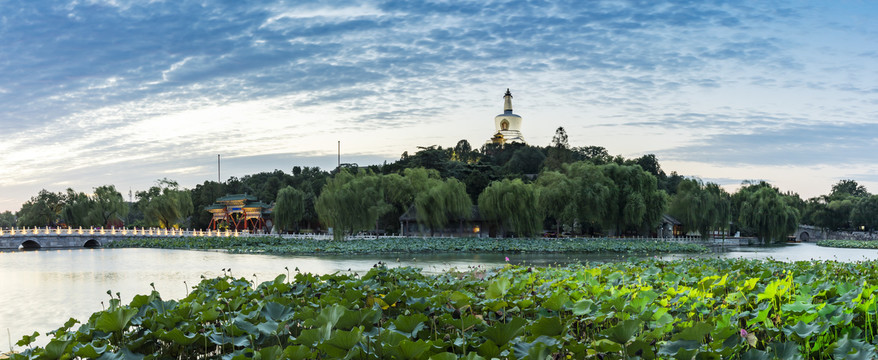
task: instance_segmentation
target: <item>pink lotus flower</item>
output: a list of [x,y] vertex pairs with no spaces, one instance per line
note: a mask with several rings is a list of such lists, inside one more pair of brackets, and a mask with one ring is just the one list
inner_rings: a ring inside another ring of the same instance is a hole
[[744,329],[742,328],[740,331],[740,335],[742,338],[746,338],[748,336],[748,332]]
[[505,261],[508,262],[510,261],[509,257],[505,257]]

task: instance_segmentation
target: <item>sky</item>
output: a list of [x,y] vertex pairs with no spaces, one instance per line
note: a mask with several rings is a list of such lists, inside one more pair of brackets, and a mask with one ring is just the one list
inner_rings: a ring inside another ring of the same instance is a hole
[[557,127],[565,127],[571,146],[600,146],[628,158],[654,153],[665,171],[715,182],[733,192],[743,180],[764,180],[806,198],[826,194],[840,179],[853,179],[878,194],[878,21],[878,3],[869,1],[397,1],[292,1],[86,0],[64,1],[0,0],[0,211],[14,211],[42,189],[57,192],[69,188],[88,193],[98,186],[113,184],[124,194],[146,189],[164,177],[189,188],[217,177],[217,154],[221,154],[221,179],[277,169],[290,172],[294,165],[334,169],[340,148],[341,162],[365,165],[391,162],[421,146],[452,146],[463,138],[478,148],[495,133],[493,117],[503,111],[503,93],[510,88],[515,112],[523,117],[522,134],[530,145],[548,146]]

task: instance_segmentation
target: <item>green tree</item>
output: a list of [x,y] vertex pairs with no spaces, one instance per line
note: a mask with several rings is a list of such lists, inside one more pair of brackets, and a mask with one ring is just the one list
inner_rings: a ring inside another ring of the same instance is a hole
[[0,228],[11,228],[16,226],[16,219],[14,214],[10,211],[7,211],[0,213]]
[[830,199],[833,200],[842,199],[850,197],[861,197],[869,195],[867,191],[864,186],[858,184],[855,180],[846,179],[845,180],[841,180],[833,186],[829,195]]
[[717,184],[709,183],[705,185],[699,179],[684,179],[680,183],[669,207],[669,214],[682,221],[685,228],[698,231],[703,240],[708,240],[713,229],[725,229],[728,223],[730,215],[730,202],[729,195],[721,188]]
[[64,194],[60,193],[54,193],[43,189],[35,196],[23,204],[21,208],[16,214],[18,226],[23,227],[31,227],[54,226],[60,218],[65,204]]
[[851,221],[855,227],[859,228],[861,227],[870,233],[871,233],[876,229],[878,229],[878,195],[870,195],[868,196],[863,196],[858,199],[851,213]]
[[569,201],[574,207],[574,215],[583,231],[589,229],[601,231],[601,226],[608,215],[607,203],[610,201],[611,191],[614,185],[611,179],[606,176],[601,167],[585,161],[580,161],[563,166],[563,170],[571,181],[573,186]]
[[550,145],[546,148],[545,167],[551,170],[560,170],[562,165],[573,161],[575,156],[573,151],[570,148],[566,131],[563,127],[558,127],[553,137]]
[[352,234],[358,231],[369,229],[376,225],[378,218],[385,212],[390,210],[390,205],[384,202],[379,176],[367,171],[360,171],[356,176],[347,169],[342,169],[333,177],[328,180],[315,204],[318,215],[321,221],[334,228],[333,237],[337,240],[343,240],[346,234]]
[[799,223],[799,212],[779,190],[765,183],[753,184],[738,190],[743,195],[741,200],[738,220],[746,227],[753,229],[757,238],[761,243],[778,242],[784,242],[790,234],[794,233]]
[[276,203],[272,212],[275,228],[280,232],[286,232],[287,229],[298,228],[298,223],[303,217],[305,213],[305,193],[291,186],[287,186],[280,190],[276,197]]
[[571,201],[575,190],[575,186],[573,181],[563,173],[556,171],[545,171],[539,175],[535,184],[537,195],[537,205],[541,213],[554,221],[556,230],[556,234],[561,234],[561,224],[573,225],[577,217],[577,205],[575,201]]
[[98,225],[98,223],[89,218],[89,214],[92,210],[94,206],[94,201],[85,194],[81,192],[77,192],[70,188],[68,188],[64,197],[64,207],[62,211],[62,215],[68,227],[74,228],[79,227],[87,227],[95,225]]
[[526,184],[519,179],[510,180],[506,179],[500,181],[495,181],[483,191],[478,200],[478,205],[481,215],[487,220],[500,224],[501,232],[510,231],[521,237],[533,236],[541,230],[542,218],[537,203],[537,195],[533,184]]
[[88,213],[89,220],[92,224],[100,226],[108,226],[114,220],[123,220],[127,215],[129,210],[128,205],[125,201],[121,193],[117,191],[114,185],[104,185],[94,189],[94,194],[92,197],[92,205]]
[[470,217],[472,209],[472,202],[466,191],[465,185],[457,179],[449,178],[443,181],[438,180],[430,187],[424,191],[417,193],[414,199],[414,204],[417,211],[417,221],[422,224],[430,228],[432,237],[436,229],[443,229],[453,220],[461,221]]
[[182,223],[193,211],[193,206],[191,196],[189,191],[179,189],[179,184],[175,181],[164,179],[160,179],[157,184],[146,191],[140,191],[135,194],[138,199],[138,206],[143,212],[148,225],[163,228],[179,227]]
[[214,204],[218,198],[222,197],[227,194],[224,184],[214,181],[205,181],[201,184],[197,184],[190,192],[193,205],[192,227],[198,229],[205,229],[209,226],[213,216],[212,213],[205,210],[206,207]]
[[602,171],[612,182],[608,198],[606,215],[603,220],[606,227],[614,229],[619,236],[628,231],[634,231],[640,234],[647,234],[658,226],[664,213],[667,209],[668,197],[664,191],[658,189],[656,177],[635,165],[621,165],[614,163],[600,166]]
[[503,167],[503,171],[508,175],[512,175],[535,174],[539,172],[546,157],[538,148],[527,146],[518,149],[513,153],[511,158],[507,161]]

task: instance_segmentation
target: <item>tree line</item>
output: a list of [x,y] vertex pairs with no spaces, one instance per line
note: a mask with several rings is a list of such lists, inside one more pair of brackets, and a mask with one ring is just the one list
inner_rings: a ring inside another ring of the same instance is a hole
[[795,193],[785,193],[765,182],[746,182],[732,195],[716,184],[664,172],[654,154],[631,159],[610,155],[602,146],[570,147],[564,128],[559,128],[548,147],[519,144],[487,144],[476,150],[464,139],[448,149],[437,146],[423,147],[413,154],[403,153],[399,161],[364,167],[346,165],[331,171],[295,166],[290,173],[278,170],[231,178],[224,182],[208,181],[185,190],[172,180],[162,179],[146,191],[136,191],[136,202],[129,191],[129,202],[111,185],[100,186],[89,195],[69,189],[62,194],[44,190],[26,202],[18,213],[0,213],[0,226],[110,226],[114,225],[207,228],[212,215],[202,209],[226,194],[252,194],[265,203],[275,203],[273,218],[278,231],[319,231],[331,226],[340,234],[380,229],[390,233],[400,232],[399,217],[412,208],[421,227],[431,232],[456,226],[462,231],[464,221],[476,215],[490,223],[493,235],[534,236],[544,229],[580,235],[652,235],[666,213],[680,220],[685,232],[707,237],[715,233],[754,236],[765,242],[783,241],[801,222],[832,230],[874,230],[878,224],[878,198],[852,180],[843,180],[832,187],[831,193],[804,201]]

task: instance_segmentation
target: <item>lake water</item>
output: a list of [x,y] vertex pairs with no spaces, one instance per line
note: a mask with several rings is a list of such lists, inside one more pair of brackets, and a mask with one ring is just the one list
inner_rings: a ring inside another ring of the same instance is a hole
[[[450,268],[485,267],[502,266],[510,257],[510,263],[541,265],[581,262],[600,262],[625,260],[629,256],[611,255],[558,254],[419,254],[344,256],[285,256],[230,254],[222,252],[148,249],[67,249],[53,250],[0,252],[0,330],[5,336],[0,337],[0,353],[5,352],[24,335],[37,330],[42,334],[37,343],[43,345],[48,342],[45,332],[58,328],[71,316],[84,323],[93,312],[102,310],[110,297],[105,292],[120,293],[125,304],[138,294],[149,294],[151,282],[166,300],[185,297],[189,288],[199,282],[202,277],[215,277],[223,274],[223,269],[230,269],[233,276],[244,277],[257,283],[270,280],[289,271],[294,274],[296,270],[320,274],[351,271],[363,274],[381,260],[391,266],[415,266],[427,273],[439,273]],[[823,248],[810,243],[765,247],[728,247],[717,253],[693,255],[666,255],[659,258],[676,259],[691,257],[722,257],[756,259],[771,258],[782,261],[819,260],[853,261],[878,260],[878,250]]]

